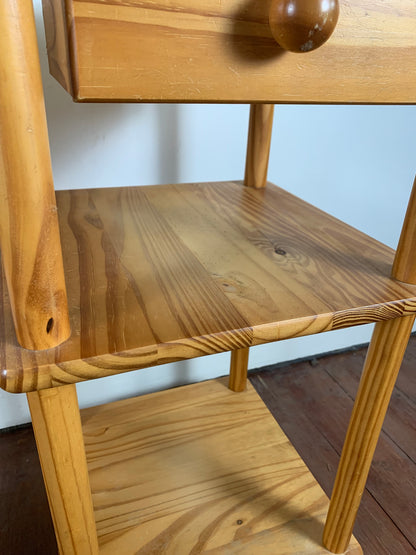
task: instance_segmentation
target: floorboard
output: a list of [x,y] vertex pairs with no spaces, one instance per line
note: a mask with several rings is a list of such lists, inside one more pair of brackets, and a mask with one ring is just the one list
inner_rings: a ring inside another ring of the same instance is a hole
[[[365,348],[346,352],[320,356],[312,360],[273,366],[251,372],[250,380],[327,494],[330,495],[341,448],[365,356]],[[366,555],[409,555],[416,552],[416,429],[416,337],[412,336],[388,412],[358,516],[354,532]],[[57,551],[33,435],[30,427],[0,432],[0,553],[7,555],[56,555]]]
[[[357,351],[326,356],[278,368],[273,366],[251,374],[250,379],[266,404],[327,494],[330,495],[360,373],[365,357],[365,348]],[[392,430],[397,425],[400,401],[404,401],[402,391],[397,386],[392,400],[363,497],[354,532],[366,555],[390,555],[415,553],[416,539],[415,519],[416,511],[416,465],[407,452],[413,449],[414,422],[403,419],[399,446],[385,430]],[[400,387],[406,389],[406,376],[412,377],[415,359],[410,355],[416,350],[416,338],[412,337],[401,372]],[[403,404],[412,404],[412,398],[407,398]],[[402,408],[403,413],[411,409],[407,406]]]

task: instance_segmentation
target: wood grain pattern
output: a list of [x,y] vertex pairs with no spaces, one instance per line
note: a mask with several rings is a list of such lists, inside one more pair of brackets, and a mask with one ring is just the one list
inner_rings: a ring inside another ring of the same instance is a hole
[[[342,553],[349,543],[360,502],[384,419],[415,319],[415,315],[384,322],[377,323],[371,340],[344,445],[332,495],[323,539],[326,547],[336,553]],[[393,278],[404,279],[408,282],[416,282],[416,271],[414,251],[416,246],[415,226],[412,220],[416,215],[415,186],[410,199],[392,270]]]
[[59,347],[43,352],[31,352],[18,347],[14,335],[8,296],[4,286],[0,314],[0,382],[4,389],[17,392],[46,388],[213,353],[236,350],[267,342],[416,313],[416,288],[389,278],[395,252],[273,185],[263,189],[244,187],[238,182],[221,183],[63,191],[57,193],[65,268],[67,279],[72,337]]
[[[396,522],[401,532],[416,549],[416,529],[414,525],[416,510],[416,396],[410,397],[408,387],[403,387],[411,384],[414,373],[413,361],[409,355],[414,349],[415,337],[410,339],[399,374],[389,405],[387,413],[376,449],[366,485],[366,489],[370,492],[376,502],[385,510],[392,522]],[[319,365],[329,375],[327,381],[333,384],[335,380],[339,385],[337,389],[347,393],[353,401],[357,392],[366,353],[355,353],[349,362],[346,371],[341,371],[329,360],[319,360]],[[322,423],[325,419],[335,425],[327,432],[327,436],[340,454],[347,425],[351,412],[350,402],[340,403],[340,417],[335,416],[333,409],[327,415],[324,408],[320,416]],[[363,531],[364,525],[359,509],[356,526]],[[372,532],[375,541],[380,541],[380,534],[376,529],[367,532],[369,537]],[[339,355],[339,363],[345,368],[346,355]],[[345,423],[344,429],[340,434],[338,425],[342,419]],[[312,398],[317,392],[317,388],[310,387]],[[322,405],[326,408],[329,392],[323,400]],[[333,484],[332,482],[326,493],[330,494]],[[312,418],[315,423],[318,419],[315,414]],[[358,539],[357,527],[353,527]],[[321,387],[326,388],[324,382]]]
[[43,0],[42,2],[44,23],[48,56],[49,68],[50,72],[61,85],[73,96],[73,79],[76,79],[76,75],[73,70],[74,62],[74,52],[75,46],[73,42],[72,24],[73,16],[71,9],[71,3],[68,3],[64,0]]
[[[327,495],[331,494],[337,466],[360,378],[367,349],[362,349],[320,356],[312,361],[295,362],[284,366],[277,364],[250,373],[249,379],[283,430]],[[415,376],[414,355],[416,351],[416,336],[412,336],[408,346],[376,450],[354,528],[354,534],[366,555],[409,555],[416,550],[416,530],[414,524],[416,509],[416,458],[412,457],[416,444],[415,395],[408,397]],[[396,413],[401,415],[401,421],[394,424]]]
[[414,284],[416,283],[416,223],[416,179],[415,179],[405,218],[392,271],[392,276],[401,281]]
[[[82,411],[83,427],[101,554],[160,553],[168,554],[189,553],[230,553],[241,554],[264,553],[326,553],[319,543],[328,500],[251,386],[244,393],[236,394],[227,389],[224,378]],[[353,539],[347,553],[362,553]]]
[[[250,372],[250,381],[326,494],[330,495],[342,445],[367,350],[362,349],[322,356],[310,361],[296,362],[283,366],[279,364]],[[379,555],[383,554],[408,555],[416,548],[416,531],[414,524],[416,493],[416,425],[416,389],[415,359],[416,355],[416,334],[410,339],[377,447],[353,533],[366,555]],[[34,553],[58,555],[33,434],[30,426],[15,430],[0,430],[0,465],[3,477],[0,481],[0,521],[2,525],[0,537],[0,553],[9,554]]]
[[231,354],[230,370],[229,379],[229,387],[232,391],[236,392],[240,392],[246,390],[247,380],[248,365],[249,355],[249,348],[232,351]]
[[266,104],[252,104],[250,107],[250,113],[248,137],[244,185],[258,188],[266,187],[269,157],[271,142],[273,123],[274,105]]
[[62,555],[98,555],[98,546],[89,480],[84,447],[80,416],[75,385],[69,385],[59,388],[50,389],[39,392],[32,392],[27,395],[45,484],[52,515],[59,550]]
[[343,553],[348,545],[356,517],[357,512],[386,412],[415,318],[410,316],[376,324],[366,360],[338,469],[323,537],[324,545],[333,553]]
[[70,333],[61,249],[51,167],[33,10],[31,2],[10,0],[0,2],[0,118],[1,123],[0,150],[0,238],[2,258],[18,340],[22,346],[28,349],[45,349],[53,347],[67,339]]
[[[63,83],[61,76],[71,72],[75,98],[80,101],[97,100],[231,102],[287,102],[414,103],[416,95],[416,6],[413,0],[397,0],[390,2],[367,0],[341,0],[340,17],[334,33],[327,43],[315,51],[300,55],[283,51],[273,39],[268,21],[270,0],[262,2],[197,0],[105,0],[98,2],[87,0],[42,0],[46,3],[62,9],[59,15],[55,9],[56,29],[62,29],[62,19],[66,18],[72,32],[66,54],[56,56],[56,47],[51,50],[51,71]],[[47,28],[54,24],[49,16],[46,21]],[[47,35],[54,36],[56,31],[47,29]],[[69,70],[65,65],[70,58],[72,62]]]
[[[244,185],[250,187],[261,188],[266,187],[268,166],[273,124],[274,105],[258,104],[251,104],[250,111],[245,172]],[[231,352],[229,387],[232,391],[240,392],[245,390],[247,380],[249,349],[247,348]]]

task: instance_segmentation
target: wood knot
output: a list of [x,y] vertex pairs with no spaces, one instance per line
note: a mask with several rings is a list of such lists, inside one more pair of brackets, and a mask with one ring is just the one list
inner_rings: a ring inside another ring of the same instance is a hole
[[54,323],[54,322],[53,318],[50,318],[47,323],[46,328],[46,332],[47,334],[51,333]]

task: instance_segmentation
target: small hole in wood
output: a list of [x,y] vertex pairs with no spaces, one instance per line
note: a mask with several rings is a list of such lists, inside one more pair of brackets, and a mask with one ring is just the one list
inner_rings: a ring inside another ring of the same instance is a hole
[[49,334],[52,330],[54,323],[54,322],[53,318],[50,318],[47,323],[46,328],[46,332]]

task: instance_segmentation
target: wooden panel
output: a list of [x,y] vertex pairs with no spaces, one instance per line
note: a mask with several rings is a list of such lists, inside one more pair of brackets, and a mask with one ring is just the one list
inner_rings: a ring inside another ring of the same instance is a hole
[[[82,414],[84,434],[101,553],[214,553],[263,554],[296,553],[327,553],[319,546],[328,500],[251,386],[244,393],[236,394],[227,389],[225,380],[216,380],[86,410]],[[361,553],[354,539],[347,553]]]
[[[283,51],[273,39],[268,23],[269,0],[261,2],[202,0],[104,0],[97,2],[86,0],[43,0],[45,5],[53,5],[57,28],[62,29],[62,10],[70,12],[67,23],[71,28],[69,52],[56,55],[56,47],[51,47],[51,72],[63,83],[62,75],[72,72],[74,94],[77,101],[98,100],[228,102],[339,102],[414,103],[416,96],[416,6],[413,0],[395,0],[388,2],[369,0],[341,0],[338,26],[327,44],[308,54],[294,54]],[[47,17],[46,27],[53,25],[53,18]],[[69,59],[73,60],[70,70],[66,67]],[[55,32],[47,29],[47,36],[53,36]]]
[[42,352],[32,352],[19,348],[15,339],[7,293],[4,288],[0,313],[0,381],[3,388],[12,391],[28,391],[85,380],[167,362],[238,349],[272,341],[387,319],[416,312],[416,287],[389,278],[394,254],[392,250],[271,184],[265,189],[244,188],[239,182],[103,189],[57,192],[68,291],[72,337],[58,348]]

